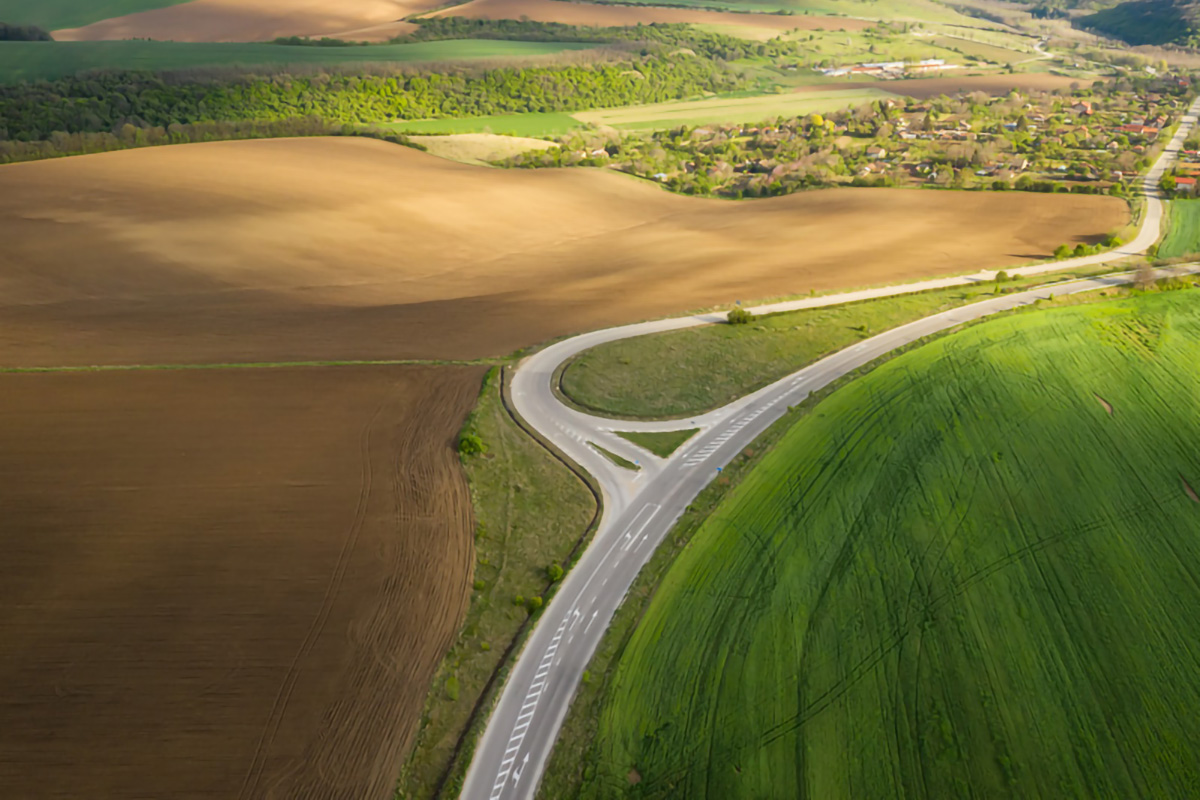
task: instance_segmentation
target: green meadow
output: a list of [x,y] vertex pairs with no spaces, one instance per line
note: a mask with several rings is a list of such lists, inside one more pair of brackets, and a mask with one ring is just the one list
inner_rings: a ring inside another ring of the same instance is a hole
[[1168,231],[1159,248],[1159,256],[1163,258],[1174,258],[1200,252],[1200,202],[1185,200],[1169,202]]
[[620,658],[600,715],[595,757],[585,770],[584,798],[713,798],[1187,797],[1200,785],[1200,568],[1200,294],[1186,290],[1006,316],[911,350],[836,391],[802,418],[703,524],[664,579]]
[[205,67],[318,65],[327,66],[350,64],[465,61],[491,59],[521,59],[595,47],[585,43],[528,42],[491,40],[455,40],[386,45],[339,47],[288,46],[265,43],[185,43],[132,40],[89,42],[0,42],[0,82],[59,78],[92,69],[174,70]]
[[388,123],[378,127],[405,133],[428,134],[491,133],[516,136],[539,137],[563,135],[584,125],[566,112],[542,112],[535,113],[496,115],[464,118],[423,120]]
[[35,25],[49,31],[57,29],[80,27],[98,21],[128,14],[181,4],[187,0],[3,0],[0,4],[0,21],[20,25]]

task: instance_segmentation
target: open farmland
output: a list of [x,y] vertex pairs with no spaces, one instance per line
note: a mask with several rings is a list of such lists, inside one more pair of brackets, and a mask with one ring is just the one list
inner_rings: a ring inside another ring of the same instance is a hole
[[569,2],[558,0],[472,0],[465,4],[442,9],[427,16],[451,16],[475,19],[525,19],[581,26],[627,26],[658,23],[685,23],[723,26],[731,35],[749,31],[753,38],[768,38],[793,29],[860,30],[872,24],[865,20],[799,15],[723,12],[687,8]]
[[365,66],[375,64],[404,64],[485,61],[530,63],[567,53],[595,48],[595,44],[579,43],[503,41],[498,40],[447,40],[357,47],[322,47],[232,43],[197,44],[148,41],[49,42],[6,42],[0,49],[0,81],[11,82],[61,78],[91,69],[142,70],[150,71],[226,67]]
[[[78,28],[54,30],[54,39],[62,41],[88,41],[138,38],[184,42],[238,42],[265,41],[293,35],[343,37],[355,40],[382,41],[413,29],[411,24],[399,22],[403,17],[436,7],[436,0],[341,0],[333,4],[326,0],[192,0],[184,3],[113,17]],[[142,1],[142,8],[154,4]]]
[[437,665],[457,632],[471,587],[473,525],[467,489],[451,443],[480,387],[481,367],[346,367],[320,369],[209,370],[0,376],[0,619],[0,714],[0,783],[8,797],[360,798],[389,796]]
[[1200,588],[1191,569],[1200,557],[1200,455],[1194,445],[1200,434],[1200,313],[1191,290],[1013,316],[976,326],[900,356],[835,392],[805,415],[702,526],[665,577],[621,658],[601,720],[595,776],[584,796],[675,797],[1185,797],[1199,780],[1193,746],[1200,731],[1200,684],[1192,645],[1200,631]]
[[1163,258],[1174,258],[1200,252],[1200,202],[1186,201],[1174,201],[1169,204],[1167,232],[1159,248],[1158,255]]
[[566,333],[734,301],[872,284],[1019,263],[1046,256],[1062,241],[1103,236],[1129,219],[1122,201],[1099,196],[849,189],[802,193],[759,201],[730,202],[673,195],[650,183],[600,170],[499,170],[463,165],[379,141],[337,138],[231,142],[151,148],[0,167],[0,329],[0,367],[410,358],[467,359],[498,355]]

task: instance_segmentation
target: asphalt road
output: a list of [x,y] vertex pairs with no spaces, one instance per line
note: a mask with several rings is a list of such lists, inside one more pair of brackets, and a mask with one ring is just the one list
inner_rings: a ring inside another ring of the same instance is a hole
[[[627,422],[592,416],[567,407],[555,395],[551,385],[558,368],[577,353],[608,341],[721,321],[724,316],[716,313],[642,323],[583,334],[555,344],[527,358],[513,376],[512,397],[519,414],[599,481],[604,497],[603,519],[593,540],[548,605],[513,668],[474,755],[461,796],[465,800],[515,800],[533,797],[573,696],[590,659],[637,574],[689,504],[718,473],[720,469],[793,406],[813,392],[885,354],[937,332],[1051,296],[1092,290],[1129,282],[1129,275],[1111,275],[1006,295],[922,319],[862,341],[715,411],[689,418],[655,422]],[[1200,98],[1184,118],[1179,130],[1143,181],[1148,206],[1141,232],[1132,242],[1108,253],[1008,271],[1029,274],[1114,261],[1143,252],[1159,238],[1163,210],[1156,185],[1196,120]],[[994,279],[995,272],[989,272],[775,304],[751,309],[757,313],[799,309]],[[675,430],[695,427],[701,430],[669,459],[660,459],[616,435],[613,430]],[[589,445],[590,441],[639,464],[637,473],[618,467]],[[1200,266],[1190,265],[1163,273],[1193,274]]]

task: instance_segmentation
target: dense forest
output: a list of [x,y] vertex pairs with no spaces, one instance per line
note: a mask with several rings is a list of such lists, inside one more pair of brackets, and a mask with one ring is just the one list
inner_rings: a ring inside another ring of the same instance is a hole
[[1175,44],[1186,46],[1195,46],[1200,43],[1200,32],[1197,27],[1197,14],[1194,5],[1173,0],[1131,0],[1077,19],[1077,25],[1115,37],[1134,45],[1150,45]]
[[281,75],[219,78],[169,76],[128,72],[97,73],[49,82],[0,86],[0,140],[31,141],[48,139],[55,133],[114,133],[127,124],[142,128],[222,121],[275,121],[316,116],[337,124],[527,112],[567,111],[641,103],[651,103],[740,88],[745,81],[717,63],[689,56],[663,57],[651,55],[628,63],[576,66],[536,67],[374,75],[318,74],[309,76]]

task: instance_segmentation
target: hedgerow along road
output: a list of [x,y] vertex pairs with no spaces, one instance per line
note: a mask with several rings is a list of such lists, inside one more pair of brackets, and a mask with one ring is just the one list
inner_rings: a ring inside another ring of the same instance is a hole
[[[711,313],[623,326],[580,335],[555,344],[525,359],[513,376],[512,395],[515,408],[538,432],[597,479],[603,494],[602,519],[594,537],[541,616],[512,669],[470,763],[461,796],[465,800],[525,800],[533,798],[570,703],[590,659],[634,579],[688,505],[723,467],[793,406],[820,389],[896,349],[958,325],[1055,296],[1095,290],[1131,282],[1132,274],[1113,274],[1004,295],[927,317],[878,335],[829,356],[758,391],[706,414],[665,421],[624,421],[587,415],[562,403],[553,390],[553,381],[562,364],[590,347],[621,339],[724,321],[723,314]],[[1107,263],[1142,254],[1160,238],[1163,208],[1158,182],[1177,156],[1200,111],[1200,97],[1187,109],[1174,136],[1141,182],[1147,210],[1138,234],[1131,242],[1102,254],[1008,270],[1010,274],[1027,275]],[[749,309],[756,314],[781,312],[994,280],[996,272],[984,271],[975,274],[779,303]],[[622,438],[614,431],[667,431],[699,428],[691,440],[668,458],[660,458]],[[593,444],[637,464],[637,472],[616,465]],[[1195,274],[1200,265],[1185,265],[1161,272],[1165,275]]]

